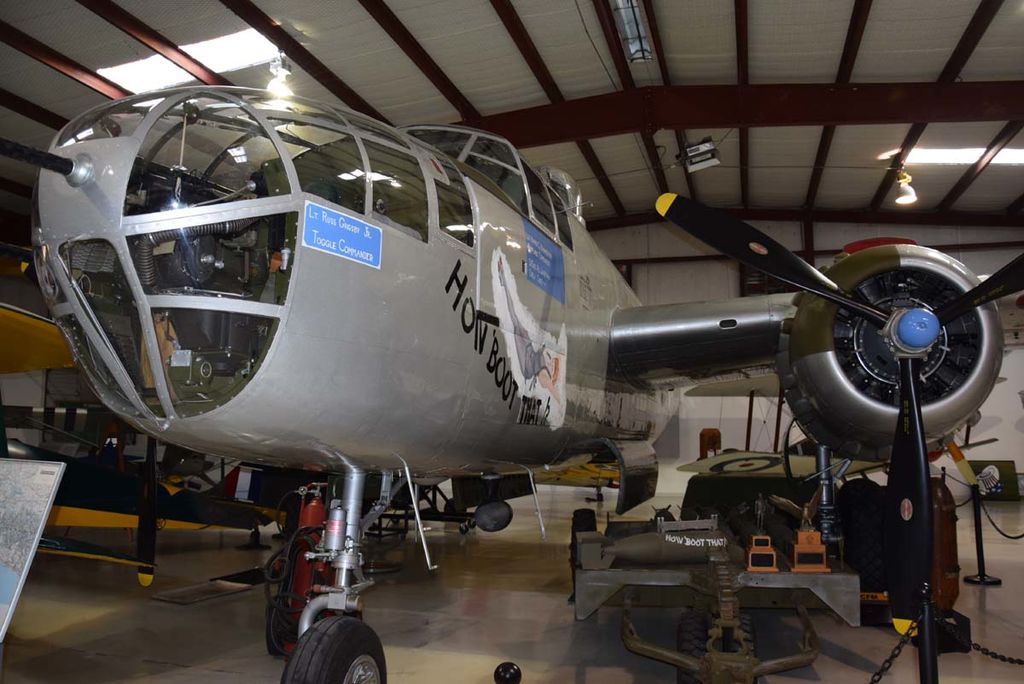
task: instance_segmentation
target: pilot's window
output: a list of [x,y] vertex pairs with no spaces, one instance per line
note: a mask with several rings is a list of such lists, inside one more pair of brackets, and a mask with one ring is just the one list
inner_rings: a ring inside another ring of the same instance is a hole
[[468,246],[473,246],[475,237],[471,202],[461,176],[455,166],[446,161],[441,160],[442,167],[449,181],[447,185],[439,180],[435,182],[438,201],[439,225],[440,229]]
[[412,129],[406,131],[410,136],[435,147],[441,151],[453,157],[458,157],[472,134],[459,131],[442,129]]
[[422,240],[426,241],[428,230],[428,205],[426,187],[418,159],[412,155],[368,140],[363,140],[371,168],[368,173],[371,186],[372,213],[376,217],[382,217],[392,223],[407,227],[416,232]]
[[533,216],[540,224],[550,229],[554,226],[553,215],[553,210],[544,185],[539,176],[528,166],[524,166],[525,173],[529,184],[531,202],[533,209]]
[[349,134],[318,126],[295,122],[275,123],[275,129],[289,150],[302,190],[360,214],[365,212],[366,182],[363,161],[354,138]]
[[131,215],[277,195],[287,195],[290,190],[278,152],[261,126],[238,105],[212,96],[201,96],[183,100],[167,111],[147,132],[132,169],[125,198],[125,215]]
[[516,162],[511,146],[503,141],[481,136],[475,142],[470,152],[499,161],[515,168]]
[[548,190],[553,201],[555,222],[560,241],[571,250],[573,249],[573,244],[569,214],[561,205],[561,201],[558,194],[549,186]]
[[503,165],[478,156],[471,153],[464,162],[479,171],[496,183],[515,203],[523,214],[529,214],[524,185],[522,177],[517,171]]

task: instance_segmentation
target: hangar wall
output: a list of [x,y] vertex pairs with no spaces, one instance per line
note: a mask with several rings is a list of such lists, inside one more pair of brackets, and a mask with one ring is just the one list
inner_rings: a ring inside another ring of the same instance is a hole
[[[744,448],[748,399],[744,398],[687,397],[683,396],[677,425],[672,425],[657,445],[661,462],[659,494],[677,494],[683,491],[687,477],[675,471],[675,467],[695,460],[700,429],[714,426],[722,431],[723,448]],[[633,288],[645,304],[716,300],[739,296],[739,269],[734,261],[720,261],[638,264],[632,266]],[[1000,441],[970,453],[971,458],[1016,460],[1018,472],[1024,471],[1024,451],[1020,448],[1024,427],[1024,413],[1018,391],[1024,389],[1024,349],[1008,352],[1000,375],[1009,379],[997,385],[981,410],[983,419],[972,431],[972,441],[996,436]],[[884,236],[908,237],[928,246],[1019,241],[1019,228],[971,228],[858,224],[815,224],[815,249],[841,249],[845,244],[860,239]],[[660,223],[594,232],[595,239],[611,260],[703,255],[714,253],[689,236]],[[774,432],[775,398],[756,398],[750,448],[771,451]],[[977,274],[989,274],[1017,256],[1017,252],[1005,249],[979,250],[948,250]],[[794,252],[802,248],[801,225],[787,222],[751,222]],[[820,266],[831,263],[832,256],[818,256],[815,263]],[[952,468],[952,462],[945,457],[936,463]],[[782,423],[783,430],[790,417],[784,407]]]

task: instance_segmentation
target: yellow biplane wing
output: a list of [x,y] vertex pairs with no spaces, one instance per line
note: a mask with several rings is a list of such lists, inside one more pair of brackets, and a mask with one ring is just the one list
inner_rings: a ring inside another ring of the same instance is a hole
[[55,368],[68,368],[74,365],[73,359],[58,328],[50,319],[7,304],[0,303],[0,373],[13,373]]

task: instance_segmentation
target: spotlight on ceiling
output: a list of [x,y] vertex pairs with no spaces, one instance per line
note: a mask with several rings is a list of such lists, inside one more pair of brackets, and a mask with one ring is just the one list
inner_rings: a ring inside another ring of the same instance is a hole
[[716,145],[711,137],[707,137],[695,144],[685,143],[683,152],[677,156],[685,165],[687,171],[691,173],[720,164],[719,156]]
[[284,53],[282,52],[270,62],[270,71],[273,75],[267,86],[267,90],[277,97],[291,97],[293,93],[287,83],[287,79],[291,72],[290,65]]
[[899,186],[895,203],[902,205],[906,205],[911,204],[917,201],[917,196],[915,191],[911,185],[912,178],[905,170],[900,169],[897,174],[896,180]]

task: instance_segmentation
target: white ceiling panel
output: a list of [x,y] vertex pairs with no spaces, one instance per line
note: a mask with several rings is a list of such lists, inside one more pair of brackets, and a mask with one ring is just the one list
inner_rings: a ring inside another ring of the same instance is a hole
[[107,101],[105,97],[86,87],[64,76],[35,60],[0,42],[0,81],[6,89],[36,104],[68,118],[72,118],[87,109]]
[[807,82],[833,82],[836,76],[854,0],[830,0],[826,2],[794,2],[790,0],[759,0],[748,4],[748,50],[750,83]]
[[739,137],[737,129],[689,129],[687,133],[687,139],[691,144],[709,136],[717,143],[721,165],[704,169],[691,174],[696,186],[699,201],[715,206],[730,207],[740,206],[741,202],[739,164]]
[[10,2],[0,3],[0,18],[23,32],[87,67],[94,70],[152,56],[153,52],[97,15],[74,2],[63,0],[35,0],[24,3]]
[[177,45],[186,45],[238,32],[250,28],[247,23],[220,3],[207,0],[174,0],[174,2],[153,2],[149,0],[114,0],[117,4],[144,23],[153,28]]
[[629,134],[591,140],[593,147],[610,178],[611,182],[628,213],[649,210],[657,193],[657,186],[639,135]]
[[584,0],[520,0],[515,3],[515,8],[555,81],[566,98],[578,98],[618,90],[620,86],[605,40],[591,2]]
[[685,2],[655,2],[654,5],[668,68],[673,84],[679,85],[694,84],[722,84],[735,83],[737,76],[737,63],[735,47],[734,4],[720,0],[689,0]]
[[291,2],[287,0],[258,0],[258,4],[262,11],[281,23],[286,30],[364,99],[397,125],[428,122],[451,122],[460,118],[457,112],[368,13],[356,3],[313,2]]
[[1024,79],[1024,4],[1019,0],[1012,0],[1005,3],[996,15],[965,66],[961,74],[962,79],[971,81]]
[[873,3],[852,75],[852,82],[921,81],[933,81],[937,79],[968,24],[977,6],[977,2],[961,0],[888,0]]
[[549,101],[490,3],[468,3],[463,0],[404,0],[387,2],[389,7],[453,83],[482,114],[486,114],[543,104]]
[[749,170],[750,198],[752,206],[778,207],[794,207],[803,205],[821,132],[821,126],[805,127],[782,127],[752,128],[749,132],[749,151],[751,168]]

